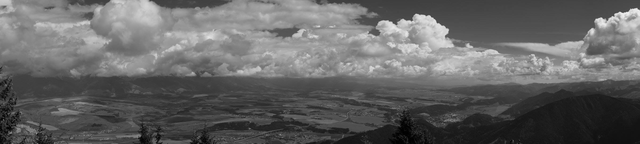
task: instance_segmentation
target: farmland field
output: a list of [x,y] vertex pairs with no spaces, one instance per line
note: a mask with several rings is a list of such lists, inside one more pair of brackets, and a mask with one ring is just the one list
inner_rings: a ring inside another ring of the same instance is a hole
[[177,143],[186,142],[194,131],[206,125],[216,135],[216,139],[224,143],[279,142],[285,143],[294,141],[301,142],[308,142],[326,139],[334,139],[377,128],[389,124],[399,109],[405,108],[418,110],[420,115],[428,116],[431,122],[444,124],[458,121],[468,115],[475,113],[484,113],[495,115],[508,107],[501,105],[475,105],[462,109],[440,109],[439,106],[454,107],[461,104],[470,103],[492,97],[470,96],[426,89],[384,89],[352,91],[336,90],[319,90],[303,92],[291,91],[276,91],[260,92],[242,91],[188,95],[138,95],[123,97],[109,97],[85,95],[36,99],[32,98],[21,101],[19,108],[23,111],[26,121],[21,128],[28,131],[40,123],[56,134],[64,134],[63,139],[68,142],[81,141],[119,142],[135,141],[139,122],[145,122],[166,127],[168,143]]

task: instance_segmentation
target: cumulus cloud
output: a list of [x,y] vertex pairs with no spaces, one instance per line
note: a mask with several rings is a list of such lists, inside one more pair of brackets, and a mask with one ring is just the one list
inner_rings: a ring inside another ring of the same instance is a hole
[[[637,68],[640,61],[638,48],[640,47],[640,19],[637,18],[640,16],[640,11],[636,8],[625,12],[620,12],[607,19],[601,18],[596,19],[594,28],[590,29],[582,41],[561,43],[557,45],[552,45],[532,43],[506,43],[502,44],[518,47],[532,51],[567,57],[571,59],[562,62],[562,65],[549,65],[551,69],[542,74],[555,79],[565,79],[577,81],[591,80],[614,79],[619,80],[638,79],[639,73]],[[575,46],[582,45],[579,47]]]
[[[100,60],[101,54],[100,49],[106,41],[98,36],[88,27],[89,22],[82,20],[81,15],[87,7],[83,6],[71,6],[64,3],[65,1],[26,0],[24,1],[12,1],[11,6],[15,8],[14,10],[0,15],[0,58],[0,63],[12,68],[15,72],[22,72],[40,76],[46,76],[57,75],[63,73],[68,73],[70,69],[79,68],[91,67]],[[63,18],[61,19],[51,19],[53,18]]]
[[640,52],[638,49],[640,41],[640,17],[640,10],[636,9],[632,9],[627,12],[620,12],[609,18],[610,19],[599,18],[595,20],[595,27],[590,30],[584,39],[585,43],[584,47],[586,50],[586,54],[591,55],[632,55],[637,56]]
[[279,28],[290,28],[294,27],[303,28],[311,28],[315,26],[325,26],[355,24],[357,23],[356,19],[363,17],[371,17],[376,16],[376,14],[357,4],[335,4],[333,3],[319,4],[311,0],[266,0],[262,1],[250,0],[235,0],[226,4],[213,8],[179,9],[172,10],[173,15],[178,19],[175,29],[182,30],[230,29],[247,30],[267,30]]
[[96,9],[95,8],[94,17],[91,21],[91,28],[98,34],[111,39],[111,41],[105,49],[108,51],[131,56],[132,55],[137,55],[144,54],[158,47],[157,35],[169,29],[172,25],[172,21],[169,13],[163,12],[159,6],[154,3],[147,0],[114,0],[104,6]]
[[390,41],[395,42],[409,42],[417,44],[421,47],[426,48],[436,49],[444,47],[453,47],[453,42],[445,37],[449,31],[446,27],[438,23],[433,17],[417,14],[413,16],[413,20],[406,20],[402,19],[396,25],[389,21],[380,21],[376,27],[380,32],[382,36]]
[[[381,21],[375,26],[360,25],[356,22],[358,18],[375,16],[375,14],[356,4],[337,4],[331,3],[319,4],[310,1],[290,0],[268,0],[264,1],[236,0],[221,6],[211,8],[171,9],[161,7],[147,0],[114,0],[103,6],[72,6],[62,1],[41,3],[36,0],[11,2],[13,10],[0,14],[0,64],[5,65],[15,73],[27,73],[39,76],[75,76],[86,75],[109,76],[151,76],[155,75],[206,76],[310,77],[352,76],[367,77],[408,78],[419,77],[432,80],[455,79],[472,79],[488,81],[507,81],[520,80],[524,77],[534,79],[578,79],[594,75],[600,76],[614,72],[635,71],[636,67],[613,65],[602,57],[590,55],[580,55],[584,50],[577,47],[582,42],[569,42],[556,45],[534,44],[507,44],[535,51],[559,55],[573,58],[558,64],[549,58],[532,55],[518,56],[502,54],[492,49],[454,46],[452,40],[446,36],[450,29],[438,23],[432,16],[417,14],[409,20]],[[293,27],[302,29],[290,37],[283,38],[264,30]],[[92,20],[84,20],[81,14],[93,11],[95,15]],[[372,27],[380,31],[379,35],[368,34]],[[601,69],[594,72],[588,69]]]
[[12,2],[13,4],[12,0],[0,0],[0,14],[8,13],[11,12],[15,11],[15,7],[14,9]]

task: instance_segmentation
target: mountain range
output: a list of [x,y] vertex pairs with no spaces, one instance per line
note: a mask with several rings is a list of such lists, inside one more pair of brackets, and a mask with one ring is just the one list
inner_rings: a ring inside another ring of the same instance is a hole
[[[523,143],[617,143],[633,143],[640,142],[640,119],[640,105],[637,101],[624,98],[616,98],[604,95],[592,95],[576,96],[571,92],[563,90],[555,93],[544,93],[524,101],[505,112],[520,115],[514,119],[502,121],[489,115],[477,114],[468,117],[461,122],[450,124],[445,128],[427,127],[436,138],[437,143],[447,143],[456,144],[465,143],[474,144],[505,143],[511,141]],[[376,144],[385,144],[389,143],[388,139],[395,130],[395,126],[387,126],[346,138],[337,142],[350,143],[361,143],[353,139],[366,137],[375,139],[368,140]],[[555,95],[563,99],[553,101]],[[545,104],[548,100],[553,102]]]
[[536,83],[523,85],[510,83],[494,85],[483,85],[458,87],[442,90],[444,91],[462,94],[488,96],[496,97],[495,102],[504,103],[516,103],[528,98],[545,92],[552,93],[562,90],[573,92],[578,95],[597,94],[602,94],[615,97],[628,98],[635,99],[640,98],[640,80],[627,80],[621,81],[606,80],[602,81],[590,81],[584,82],[562,83]]

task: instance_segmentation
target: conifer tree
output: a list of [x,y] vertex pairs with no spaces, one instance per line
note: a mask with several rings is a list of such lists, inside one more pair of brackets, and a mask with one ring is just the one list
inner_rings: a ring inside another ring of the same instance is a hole
[[53,141],[52,135],[51,133],[47,133],[45,128],[43,128],[41,122],[38,126],[37,132],[36,132],[34,140],[34,144],[54,144],[54,139]]
[[511,139],[513,140],[509,140],[504,143],[511,144],[521,144],[523,143],[519,140],[515,140]]
[[407,110],[403,110],[400,114],[398,122],[399,127],[389,140],[393,144],[432,144],[433,140],[426,130],[419,127],[416,124],[413,120],[410,114]]
[[140,136],[138,139],[139,140],[139,144],[154,144],[152,143],[153,139],[153,134],[150,130],[148,126],[143,122],[140,124],[140,128],[138,132],[139,132]]
[[155,140],[155,144],[162,144],[161,140],[164,135],[162,134],[164,131],[161,126],[155,126],[153,130],[151,129],[147,123],[143,122],[140,124],[140,128],[138,132],[139,132],[140,136],[138,139],[138,144],[153,144]]
[[368,136],[366,135],[365,135],[360,138],[362,139],[360,139],[363,144],[372,144],[372,142],[370,141]]
[[164,135],[162,134],[164,131],[161,126],[156,126],[154,130],[155,144],[162,144],[162,142],[160,142],[160,141]]
[[[15,130],[17,124],[20,120],[20,112],[14,108],[17,102],[17,97],[13,91],[12,84],[12,79],[9,77],[0,80],[0,139],[0,144],[8,144],[12,143],[13,134],[14,128]],[[0,67],[0,75],[2,72],[2,67]]]
[[200,133],[195,132],[194,135],[194,136],[191,140],[190,144],[214,144],[216,143],[210,135],[206,125],[206,123],[204,127],[201,131],[200,129]]
[[27,138],[29,137],[25,136],[24,137],[23,136],[21,140],[16,143],[20,144],[27,144]]

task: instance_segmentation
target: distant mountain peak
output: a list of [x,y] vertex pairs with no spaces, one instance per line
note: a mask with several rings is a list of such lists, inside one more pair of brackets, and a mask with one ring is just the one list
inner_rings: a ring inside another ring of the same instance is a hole
[[555,94],[573,94],[573,92],[563,89],[560,89],[560,90],[554,93]]

